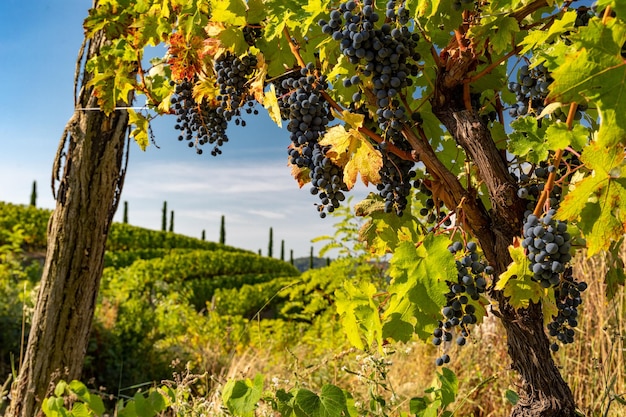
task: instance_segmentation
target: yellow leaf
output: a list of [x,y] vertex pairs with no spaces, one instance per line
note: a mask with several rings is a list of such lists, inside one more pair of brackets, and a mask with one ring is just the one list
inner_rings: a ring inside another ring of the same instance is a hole
[[269,88],[264,94],[262,101],[263,106],[267,109],[270,117],[278,126],[282,128],[282,121],[280,113],[280,109],[278,104],[278,100],[276,94],[275,88],[273,84],[270,84]]
[[210,21],[206,27],[205,28],[206,34],[210,37],[218,37],[221,32],[225,29],[225,26],[220,22]]
[[336,116],[340,119],[346,122],[346,124],[350,126],[355,129],[358,129],[363,126],[363,124],[365,117],[363,114],[353,113],[348,110],[343,110],[341,114],[335,111]]
[[319,142],[320,146],[330,146],[331,148],[326,155],[328,157],[336,164],[341,167],[344,167],[347,163],[349,159],[349,149],[353,140],[351,136],[351,132],[345,130],[344,125],[338,125],[330,128],[327,131]]
[[375,184],[380,182],[380,178],[379,171],[382,166],[382,156],[379,151],[375,149],[368,139],[357,130],[353,129],[346,131],[343,125],[339,125],[330,128],[319,143],[323,146],[331,146],[330,150],[326,154],[333,162],[344,169],[344,182],[350,190],[356,182],[357,174],[360,174],[362,182],[367,186],[370,182]]
[[192,93],[193,94],[193,98],[197,103],[201,103],[203,101],[211,102],[211,101],[215,100],[219,92],[218,88],[217,88],[213,79],[204,76],[200,76],[199,81],[194,85]]
[[259,103],[263,103],[264,95],[264,89],[265,79],[267,72],[267,66],[263,54],[259,53],[256,55],[257,61],[257,69],[254,76],[250,81],[250,87],[249,89]]

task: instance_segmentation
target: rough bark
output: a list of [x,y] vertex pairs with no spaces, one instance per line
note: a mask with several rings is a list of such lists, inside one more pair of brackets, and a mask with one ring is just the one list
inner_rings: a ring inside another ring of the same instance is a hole
[[[496,146],[487,127],[474,110],[465,108],[462,84],[453,82],[457,75],[449,73],[442,69],[438,82],[438,88],[432,102],[434,113],[463,149],[476,168],[488,191],[491,208],[488,214],[488,227],[473,228],[472,232],[479,241],[490,264],[495,268],[496,276],[504,272],[511,261],[508,248],[521,231],[521,224],[526,203],[516,196],[517,186],[508,171],[506,160]],[[499,301],[499,313],[507,334],[508,353],[512,361],[511,366],[520,376],[521,400],[514,408],[511,415],[517,417],[575,416],[575,404],[571,390],[562,377],[551,356],[548,339],[544,331],[541,305],[533,305],[525,309],[513,309],[501,293],[493,291],[492,295]],[[465,63],[464,70],[470,67]]]
[[[114,111],[109,116],[100,111],[85,111],[79,109],[97,107],[96,99],[87,85],[89,78],[87,74],[83,74],[81,91],[77,103],[77,109],[67,125],[59,148],[64,154],[64,164],[56,195],[56,206],[49,223],[46,259],[25,356],[11,391],[11,402],[7,417],[30,417],[42,415],[41,402],[51,391],[60,378],[70,380],[80,377],[96,302],[103,265],[105,245],[110,225],[117,206],[122,186],[127,145],[126,137],[128,118],[127,111]],[[89,41],[85,59],[97,55],[106,41],[102,34]],[[82,49],[78,60],[84,63]],[[60,166],[56,160],[55,171]]]

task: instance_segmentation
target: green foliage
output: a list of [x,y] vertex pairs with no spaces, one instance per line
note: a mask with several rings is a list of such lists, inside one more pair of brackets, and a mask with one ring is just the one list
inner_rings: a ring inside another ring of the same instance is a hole
[[38,261],[29,260],[24,256],[22,248],[25,244],[26,237],[22,229],[16,226],[11,230],[0,229],[0,256],[0,375],[7,375],[11,370],[11,364],[15,354],[20,351],[21,344],[26,340],[34,305],[34,291],[41,273],[41,265]]
[[194,238],[178,234],[147,229],[120,223],[114,223],[111,226],[107,243],[107,250],[115,252],[140,250],[145,248],[154,249],[160,248],[165,249],[200,249],[211,250],[236,251],[243,252],[242,249],[222,245],[218,243],[209,241],[204,241]]
[[[102,398],[98,395],[90,392],[82,382],[75,380],[68,383],[62,380],[55,386],[54,395],[45,399],[42,404],[42,410],[47,417],[100,417],[105,415],[105,406]],[[170,406],[170,398],[163,394],[164,390],[150,390],[144,394],[138,391],[132,398],[125,401],[121,400],[115,405],[115,415],[122,417],[155,417]],[[68,402],[71,404],[66,408]]]
[[420,397],[415,397],[410,400],[410,413],[419,417],[427,417],[436,416],[451,417],[454,413],[447,408],[454,403],[458,390],[458,381],[456,376],[449,368],[442,368],[442,372],[437,374],[438,386],[432,387],[426,390],[426,396]]

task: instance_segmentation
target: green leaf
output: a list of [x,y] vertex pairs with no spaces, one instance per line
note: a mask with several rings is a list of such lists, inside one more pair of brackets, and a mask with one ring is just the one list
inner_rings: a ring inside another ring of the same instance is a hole
[[245,0],[233,0],[227,1],[215,0],[211,0],[211,19],[212,21],[225,23],[229,25],[241,27],[245,25],[246,21],[246,14],[247,8]]
[[582,150],[587,144],[589,140],[589,129],[579,123],[574,125],[571,130],[568,129],[566,124],[558,122],[554,124],[550,124],[546,130],[546,134],[550,149],[553,150],[563,149],[569,146],[578,151]]
[[66,389],[68,386],[68,385],[64,380],[60,380],[57,384],[54,391],[54,395],[58,397],[65,395]]
[[133,127],[131,131],[130,135],[140,147],[144,152],[149,144],[148,132],[149,126],[149,120],[141,113],[137,112],[133,109],[128,109],[129,119],[129,124]]
[[105,412],[105,408],[102,399],[98,395],[92,394],[82,382],[76,380],[72,380],[69,385],[70,390],[82,401],[88,405],[90,410],[94,412],[97,416],[101,416]]
[[[389,289],[391,296],[388,309],[384,313],[385,320],[390,322],[384,329],[384,337],[398,338],[398,340],[407,340],[407,334],[402,331],[398,333],[393,332],[408,328],[406,324],[413,326],[418,336],[424,340],[428,338],[440,315],[441,308],[446,302],[445,293],[449,290],[445,281],[456,275],[455,262],[453,256],[447,249],[450,242],[446,236],[440,236],[428,235],[416,249],[414,242],[407,241],[400,243],[396,249],[390,262],[389,274],[393,279]],[[405,322],[405,325],[400,326],[400,322]]]
[[93,417],[93,415],[90,410],[85,403],[77,402],[75,402],[72,407],[70,414],[73,417]]
[[505,392],[505,397],[512,405],[516,405],[519,401],[520,397],[519,396],[516,392],[509,389],[508,388]]
[[356,347],[363,350],[365,346],[361,338],[362,333],[364,336],[369,348],[375,341],[380,348],[382,345],[382,326],[378,310],[378,305],[373,296],[377,293],[377,289],[373,284],[366,282],[361,282],[357,288],[352,282],[346,281],[343,288],[336,290],[335,295],[336,299],[335,304],[347,337],[350,342]]
[[439,379],[441,386],[440,391],[442,402],[442,406],[445,408],[454,402],[458,391],[458,380],[454,372],[449,369],[444,367],[442,369],[442,373],[437,373],[437,378]]
[[525,47],[520,51],[520,55],[524,55],[533,50],[544,45],[552,44],[559,36],[574,29],[575,20],[577,15],[576,11],[570,11],[563,14],[561,18],[557,18],[548,30],[540,30],[542,29],[531,31],[519,44]]
[[605,145],[611,145],[620,140],[624,140],[626,129],[626,120],[623,116],[626,112],[626,62],[621,56],[621,49],[626,41],[626,24],[618,19],[611,19],[604,25],[600,19],[594,18],[589,21],[588,26],[579,28],[579,33],[570,37],[573,41],[564,63],[551,69],[554,81],[550,86],[549,100],[566,103],[573,102],[582,103],[588,101],[594,101],[597,105],[605,125],[609,118],[614,125],[608,124],[599,134],[598,141]]
[[509,135],[511,139],[508,144],[508,150],[515,155],[526,158],[527,162],[536,163],[544,161],[548,158],[550,151],[555,151],[560,149],[564,149],[569,146],[577,150],[581,149],[587,144],[589,136],[588,129],[580,124],[576,124],[572,130],[568,130],[567,125],[564,123],[543,118],[539,122],[535,117],[527,116],[518,119],[511,123],[511,127],[516,130]]
[[253,382],[249,379],[241,380],[229,380],[224,387],[222,394],[222,399],[231,413],[237,416],[246,417],[253,417],[258,403],[262,395],[263,385],[263,375],[257,374]]
[[[470,37],[479,40],[489,40],[493,51],[498,54],[509,50],[514,43],[513,35],[521,30],[515,18],[502,14],[496,15],[487,15],[481,19],[481,24],[474,26],[470,29]],[[484,42],[475,42],[481,44]]]
[[311,391],[304,389],[299,389],[295,396],[296,413],[301,416],[314,417],[338,417],[342,416],[342,412],[346,409],[346,399],[342,390],[334,385],[327,384],[322,387],[321,393],[319,396]]
[[529,306],[531,301],[536,304],[544,295],[545,291],[540,284],[532,280],[533,275],[529,267],[530,262],[526,256],[523,248],[520,246],[509,246],[509,252],[513,261],[508,267],[507,271],[501,274],[494,288],[499,291],[504,291],[504,295],[509,298],[510,305],[515,308],[525,308]]
[[595,142],[586,147],[581,155],[581,161],[593,172],[575,185],[575,188],[568,193],[557,213],[558,218],[573,221],[580,221],[579,226],[587,242],[588,257],[600,251],[608,249],[612,242],[620,239],[624,233],[626,222],[626,179],[624,175],[624,146],[605,147]]

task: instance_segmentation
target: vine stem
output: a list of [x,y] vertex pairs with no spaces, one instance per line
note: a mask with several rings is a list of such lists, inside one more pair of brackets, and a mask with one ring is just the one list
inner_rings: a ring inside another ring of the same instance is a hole
[[[543,207],[547,200],[550,193],[553,188],[556,179],[557,169],[561,161],[563,153],[563,149],[556,150],[553,165],[556,169],[549,173],[548,179],[533,212],[534,215],[539,217],[543,211]],[[572,130],[574,118],[578,107],[577,103],[571,103],[570,106],[566,122],[568,130]]]

